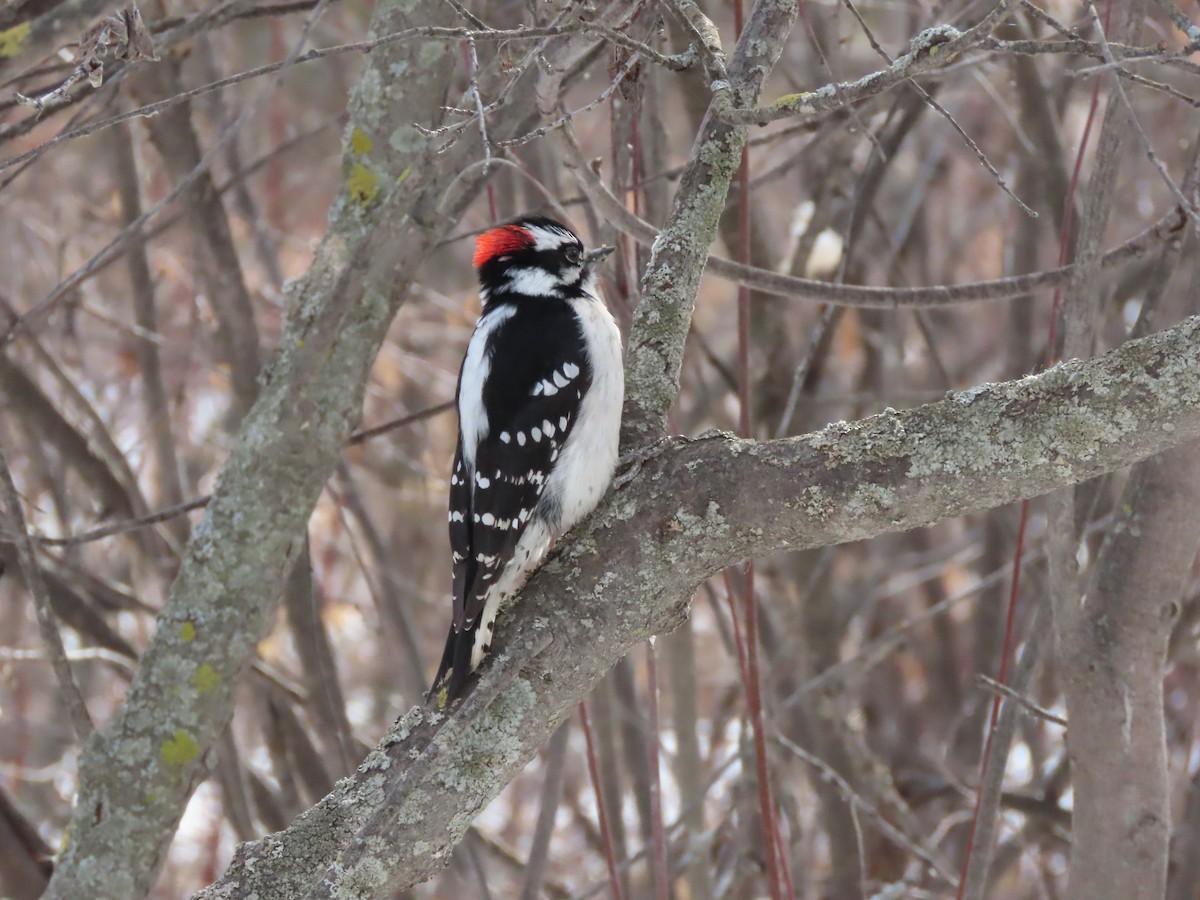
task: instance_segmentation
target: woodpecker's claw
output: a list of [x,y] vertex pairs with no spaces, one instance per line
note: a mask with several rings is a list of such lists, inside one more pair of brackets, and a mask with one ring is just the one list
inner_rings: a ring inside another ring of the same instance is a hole
[[635,478],[639,473],[644,463],[662,454],[673,445],[677,437],[668,435],[660,438],[651,444],[620,458],[617,465],[618,470],[625,469],[613,480],[613,490],[619,490]]

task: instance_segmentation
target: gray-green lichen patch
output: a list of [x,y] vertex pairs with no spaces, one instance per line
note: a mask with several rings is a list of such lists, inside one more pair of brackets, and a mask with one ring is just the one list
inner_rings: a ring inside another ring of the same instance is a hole
[[710,501],[707,506],[703,517],[696,516],[684,510],[677,511],[674,517],[681,535],[685,537],[689,535],[711,539],[728,533],[729,527],[725,517],[721,514],[719,504],[714,501]]
[[395,848],[387,844],[380,838],[372,836],[366,839],[361,857],[352,869],[330,886],[330,896],[337,898],[365,898],[375,896],[376,892],[387,884],[389,876],[389,868],[382,861],[394,854]]
[[910,40],[910,53],[917,54],[924,50],[936,54],[938,45],[948,43],[962,36],[962,32],[950,25],[937,25],[924,30]]
[[363,73],[355,89],[351,104],[353,112],[353,121],[370,132],[378,131],[380,124],[380,116],[385,108],[383,82],[379,71],[373,67],[368,67]]
[[845,511],[854,517],[869,516],[873,517],[881,513],[889,516],[896,508],[897,499],[895,490],[878,484],[864,483],[856,487],[845,505]]
[[425,147],[428,139],[411,124],[402,124],[391,132],[388,140],[389,146],[395,153],[407,156],[412,156],[422,151]]
[[837,506],[818,485],[813,485],[804,489],[801,496],[799,507],[807,519],[814,520],[823,520],[836,511]]
[[[456,752],[457,762],[444,764],[435,778],[446,789],[459,793],[480,790],[489,783],[489,772],[504,769],[521,756],[523,746],[522,727],[528,714],[533,707],[536,696],[529,682],[522,678],[517,678],[514,683],[483,712],[469,723],[462,734],[456,737]],[[459,824],[463,833],[477,811],[472,803],[461,815],[466,823],[452,823],[452,831],[459,834]]]

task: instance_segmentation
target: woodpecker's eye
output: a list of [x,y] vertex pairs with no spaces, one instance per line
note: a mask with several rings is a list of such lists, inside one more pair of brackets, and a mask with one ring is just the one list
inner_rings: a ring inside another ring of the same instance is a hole
[[564,251],[564,255],[569,264],[575,265],[581,260],[581,248],[575,245],[570,245]]

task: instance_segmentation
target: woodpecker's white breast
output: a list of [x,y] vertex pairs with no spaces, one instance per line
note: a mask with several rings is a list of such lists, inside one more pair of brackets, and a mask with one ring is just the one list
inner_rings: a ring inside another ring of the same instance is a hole
[[576,423],[560,452],[559,458],[547,484],[547,494],[559,498],[559,521],[551,523],[557,533],[565,532],[594,509],[611,482],[618,456],[618,444],[623,397],[623,365],[620,333],[615,321],[590,284],[589,296],[568,300],[579,321],[592,371],[592,383],[582,399]]

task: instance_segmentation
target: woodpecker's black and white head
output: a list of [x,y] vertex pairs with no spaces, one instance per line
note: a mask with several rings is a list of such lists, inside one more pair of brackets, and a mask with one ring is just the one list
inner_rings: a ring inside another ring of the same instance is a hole
[[477,236],[474,264],[479,276],[485,304],[501,295],[519,298],[567,298],[595,292],[594,273],[595,265],[614,249],[606,246],[588,253],[578,237],[569,229],[556,221],[543,217],[527,217],[490,229]]

